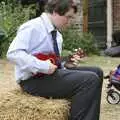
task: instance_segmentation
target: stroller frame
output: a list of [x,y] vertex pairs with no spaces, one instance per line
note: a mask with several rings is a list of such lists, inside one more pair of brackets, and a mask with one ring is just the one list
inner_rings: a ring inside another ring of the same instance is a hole
[[120,91],[119,93],[120,89],[120,81],[116,81],[116,80],[110,78],[112,77],[108,76],[104,78],[109,80],[107,81],[109,82],[107,86],[107,97],[106,98],[108,103],[111,104],[116,104],[120,103]]

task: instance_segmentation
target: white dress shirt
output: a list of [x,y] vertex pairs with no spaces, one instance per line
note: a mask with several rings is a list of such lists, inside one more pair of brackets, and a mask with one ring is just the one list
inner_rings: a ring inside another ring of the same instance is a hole
[[[15,63],[15,77],[18,84],[20,81],[21,80],[25,80],[32,76],[34,72],[34,74],[39,73],[37,72],[46,73],[47,75],[49,68],[49,62],[40,60],[33,56],[33,54],[40,53],[46,54],[53,53],[54,53],[52,38],[51,31],[54,30],[54,26],[53,26],[51,21],[48,16],[47,13],[43,13],[40,17],[33,19],[27,22],[20,26],[20,28],[18,29],[16,37],[15,37],[10,46],[7,53],[7,57],[11,62]],[[60,54],[62,50],[62,45],[63,39],[61,34],[58,30],[57,33],[57,41]]]

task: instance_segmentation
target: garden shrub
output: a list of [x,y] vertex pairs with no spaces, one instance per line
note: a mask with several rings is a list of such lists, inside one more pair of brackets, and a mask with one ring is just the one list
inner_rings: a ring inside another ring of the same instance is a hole
[[17,29],[19,26],[30,18],[31,13],[34,14],[33,6],[35,5],[31,5],[27,7],[24,8],[20,5],[22,4],[18,4],[11,2],[8,4],[7,4],[4,2],[0,2],[0,29],[4,31],[5,33],[5,37],[0,39],[2,40],[0,41],[5,41],[3,42],[2,42],[0,46],[1,48],[0,50],[3,50],[0,52],[2,55],[0,56],[5,56],[10,43],[11,43],[11,42],[15,36]]
[[96,43],[95,38],[92,34],[88,32],[89,33],[85,32],[86,33],[75,30],[71,29],[73,28],[69,28],[63,31],[63,38],[64,40],[63,45],[63,49],[65,49],[69,51],[73,51],[72,50],[77,48],[81,48],[88,54],[99,54],[99,50]]
[[[42,1],[38,2],[35,0],[34,1],[30,0],[29,4],[27,4],[23,5],[20,1],[23,1],[21,0],[3,0],[1,1],[0,2],[0,30],[1,30],[5,32],[5,36],[4,38],[0,38],[1,39],[0,50],[0,56],[3,56],[3,58],[6,54],[7,50],[9,46],[9,45],[15,36],[17,30],[19,26],[23,23],[28,20],[36,17],[39,16],[44,9],[45,2],[44,4]],[[3,41],[5,42],[2,42]]]
[[2,45],[4,42],[6,36],[5,31],[3,31],[0,27],[0,58],[2,55]]

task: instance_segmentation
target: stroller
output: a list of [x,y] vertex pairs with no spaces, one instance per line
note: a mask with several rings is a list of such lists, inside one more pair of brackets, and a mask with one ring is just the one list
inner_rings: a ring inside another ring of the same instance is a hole
[[108,83],[107,87],[108,91],[107,89],[107,95],[106,100],[107,98],[108,103],[113,104],[118,104],[120,101],[120,65],[118,65],[117,70],[116,68],[113,72],[112,70],[109,75],[104,78],[107,79],[108,79],[109,83]]

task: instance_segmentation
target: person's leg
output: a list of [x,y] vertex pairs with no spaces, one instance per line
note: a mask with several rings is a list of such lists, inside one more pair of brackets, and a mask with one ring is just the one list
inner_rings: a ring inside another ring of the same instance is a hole
[[77,67],[69,68],[73,70],[87,71],[95,72],[99,77],[102,83],[103,79],[103,70],[101,68],[92,66],[79,66],[81,67]]
[[[94,74],[90,75],[89,73],[88,75],[89,79],[85,81],[84,80],[81,86],[80,84],[82,83],[78,83],[80,87],[77,88],[77,91],[75,95],[73,95],[72,99],[71,116],[70,120],[99,120],[100,109],[101,89],[101,83],[98,77]],[[87,77],[87,74],[86,75]]]
[[[82,71],[87,71],[85,72],[90,71],[96,73],[98,75],[100,82],[101,89],[100,90],[98,95],[100,99],[99,98],[99,103],[101,103],[101,95],[102,91],[103,77],[103,70],[101,68],[92,66],[82,66],[78,67],[70,68],[72,69]],[[100,108],[98,108],[99,110],[100,110]],[[99,107],[100,107],[100,106],[99,105]],[[100,112],[100,111],[99,111],[99,112]]]
[[100,95],[101,83],[98,76],[93,72],[87,72],[75,70],[59,70],[54,73],[54,74],[50,76],[46,76],[42,78],[32,78],[24,82],[23,83],[24,90],[33,95],[41,96],[45,97],[62,98],[71,98],[71,105],[70,116],[69,120],[99,120],[100,98],[99,93]]

